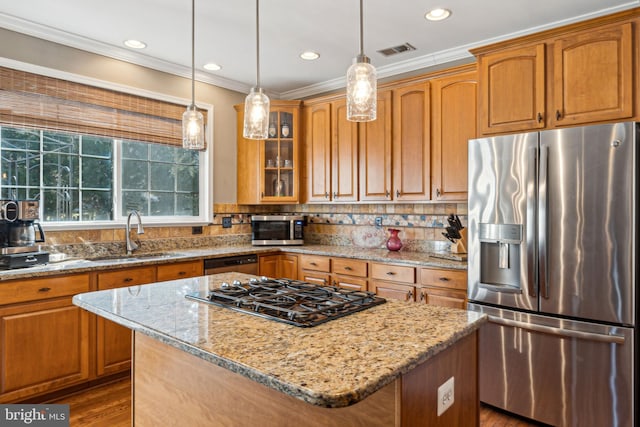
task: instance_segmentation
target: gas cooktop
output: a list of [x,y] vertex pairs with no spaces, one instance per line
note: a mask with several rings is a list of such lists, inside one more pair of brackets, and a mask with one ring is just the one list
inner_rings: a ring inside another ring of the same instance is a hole
[[217,288],[207,291],[186,294],[187,298],[282,322],[301,327],[310,327],[372,307],[386,302],[386,300],[366,291],[357,291],[329,286],[321,286],[302,281],[287,279],[272,279],[264,277],[259,279],[252,279],[245,283],[238,281],[231,283],[223,283]]

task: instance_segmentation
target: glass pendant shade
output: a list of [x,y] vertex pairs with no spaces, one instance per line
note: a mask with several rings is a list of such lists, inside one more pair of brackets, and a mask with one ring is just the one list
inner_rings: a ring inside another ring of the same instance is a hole
[[369,62],[367,57],[363,55],[359,55],[354,61],[347,71],[347,87],[346,91],[347,99],[347,120],[359,122],[364,122],[376,120],[377,90],[377,80],[376,69]]
[[204,121],[203,114],[196,109],[195,105],[190,105],[183,114],[182,119],[182,126],[183,148],[197,150],[205,150],[204,125]]
[[268,138],[269,113],[270,101],[268,97],[261,88],[252,88],[245,100],[243,137],[247,139],[263,140]]

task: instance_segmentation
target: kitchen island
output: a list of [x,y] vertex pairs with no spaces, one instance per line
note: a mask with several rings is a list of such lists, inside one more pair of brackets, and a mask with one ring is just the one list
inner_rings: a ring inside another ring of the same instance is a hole
[[[247,280],[253,276],[236,272],[75,295],[74,304],[134,330],[133,421],[136,426],[155,425],[270,425],[277,426],[322,425],[411,426],[430,425],[478,425],[477,367],[477,329],[485,320],[484,315],[455,309],[392,301],[310,328],[302,328],[186,299],[185,294],[217,287],[224,281]],[[443,399],[452,398],[453,404],[438,417],[438,387],[453,377],[454,387]]]

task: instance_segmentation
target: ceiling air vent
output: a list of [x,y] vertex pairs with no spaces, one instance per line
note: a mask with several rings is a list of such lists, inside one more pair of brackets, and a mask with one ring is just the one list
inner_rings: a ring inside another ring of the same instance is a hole
[[376,51],[386,56],[389,56],[404,52],[416,50],[416,48],[409,43],[404,43],[404,44],[384,49],[383,49]]

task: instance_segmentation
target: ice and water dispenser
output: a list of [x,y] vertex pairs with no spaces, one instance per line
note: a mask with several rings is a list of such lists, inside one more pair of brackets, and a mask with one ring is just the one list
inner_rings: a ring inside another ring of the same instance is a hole
[[481,286],[510,287],[520,289],[520,274],[521,256],[525,252],[521,251],[522,237],[522,225],[516,224],[497,224],[479,223],[480,258],[480,280]]

